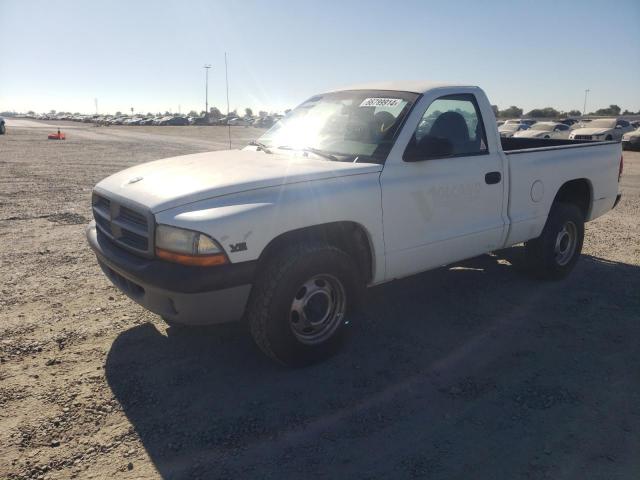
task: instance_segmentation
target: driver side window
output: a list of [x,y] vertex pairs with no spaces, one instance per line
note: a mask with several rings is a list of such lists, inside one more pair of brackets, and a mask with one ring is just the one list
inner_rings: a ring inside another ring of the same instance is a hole
[[423,115],[404,155],[405,162],[448,157],[476,155],[488,153],[485,130],[475,97],[471,94],[458,94],[441,97],[432,102]]

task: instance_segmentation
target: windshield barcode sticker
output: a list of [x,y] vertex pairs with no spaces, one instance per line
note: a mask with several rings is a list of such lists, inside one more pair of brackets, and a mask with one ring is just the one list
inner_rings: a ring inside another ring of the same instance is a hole
[[398,98],[366,98],[360,105],[360,107],[395,107],[399,105],[402,100]]

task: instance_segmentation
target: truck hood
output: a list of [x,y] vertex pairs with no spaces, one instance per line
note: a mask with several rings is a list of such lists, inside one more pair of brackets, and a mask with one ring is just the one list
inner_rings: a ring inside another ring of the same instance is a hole
[[111,198],[122,199],[132,202],[149,209],[154,213],[201,200],[244,191],[301,182],[319,180],[358,174],[381,172],[382,165],[369,163],[335,162],[310,156],[283,154],[269,154],[251,149],[241,150],[217,151],[167,158],[135,166],[119,172],[103,180],[96,185],[95,191]]

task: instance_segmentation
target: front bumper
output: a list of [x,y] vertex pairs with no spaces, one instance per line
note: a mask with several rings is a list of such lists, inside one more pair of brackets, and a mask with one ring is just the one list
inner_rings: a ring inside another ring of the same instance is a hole
[[129,297],[147,309],[173,322],[197,325],[221,323],[238,320],[243,316],[250,292],[257,262],[248,262],[212,267],[198,267],[186,266],[155,259],[143,258],[130,253],[117,246],[100,232],[96,230],[95,222],[91,222],[86,230],[88,243],[96,255],[99,264],[105,274],[113,284]]

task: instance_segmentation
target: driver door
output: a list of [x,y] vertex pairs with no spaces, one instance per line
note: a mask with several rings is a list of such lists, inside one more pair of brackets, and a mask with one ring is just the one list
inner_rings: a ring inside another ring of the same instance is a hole
[[404,152],[394,151],[387,160],[381,176],[383,216],[387,279],[398,278],[491,251],[502,245],[505,226],[503,216],[504,186],[503,157],[495,142],[489,149],[481,113],[475,95],[470,93],[440,96],[425,106]]

